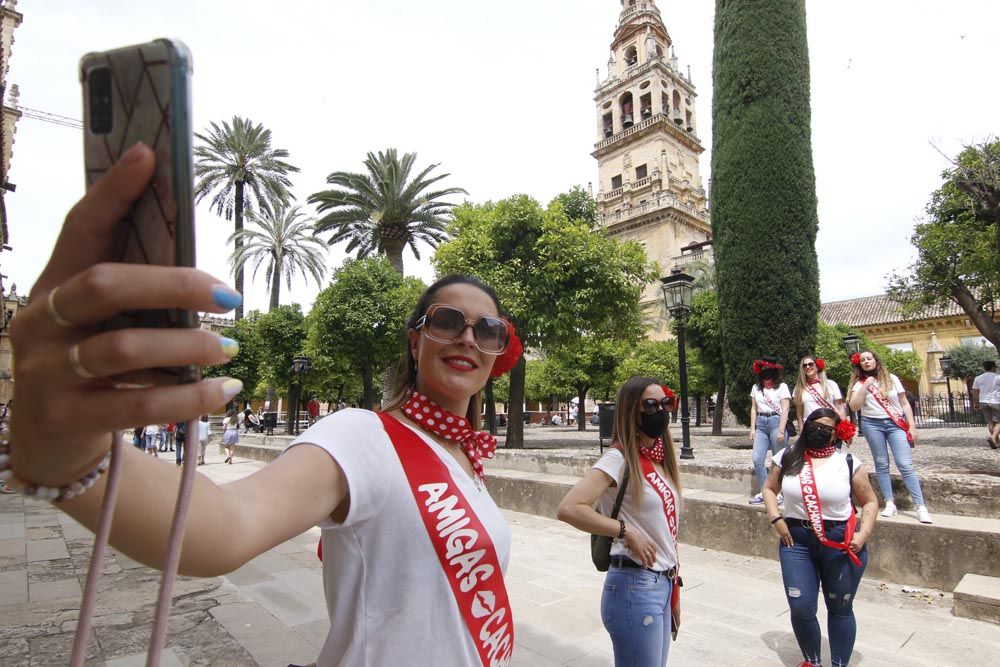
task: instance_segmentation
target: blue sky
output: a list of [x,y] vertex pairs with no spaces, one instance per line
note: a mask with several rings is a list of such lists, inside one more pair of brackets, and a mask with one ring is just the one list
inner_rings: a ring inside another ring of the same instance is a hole
[[[298,167],[293,193],[301,201],[323,186],[330,171],[359,169],[366,152],[392,146],[419,154],[418,165],[440,162],[452,185],[464,187],[477,202],[525,192],[544,202],[575,185],[596,181],[596,161],[589,155],[597,138],[593,94],[596,67],[603,72],[621,4],[616,0],[510,0],[494,3],[451,0],[339,2],[193,2],[19,0],[25,23],[17,30],[8,81],[20,85],[22,106],[81,118],[77,63],[82,54],[170,35],[186,42],[194,54],[194,112],[196,128],[239,113],[267,126]],[[954,155],[964,142],[983,140],[996,132],[1000,93],[984,75],[1000,53],[991,32],[1000,22],[1000,5],[986,1],[883,0],[879,2],[807,0],[812,78],[813,138],[820,220],[818,245],[824,301],[882,293],[886,274],[913,259],[908,238],[947,162],[935,148]],[[6,198],[14,251],[0,256],[6,278],[25,294],[46,260],[65,212],[84,191],[80,131],[22,118],[16,134],[10,179],[18,189]],[[712,1],[658,2],[682,68],[691,65],[704,153],[700,169],[707,184],[711,136]],[[198,220],[198,266],[226,279],[230,225],[201,205]],[[318,288],[299,282],[281,298],[309,306]],[[267,308],[266,287],[260,279],[248,293],[248,307]],[[429,250],[421,262],[405,257],[407,273],[430,279]],[[328,263],[335,268],[344,254],[334,247]]]

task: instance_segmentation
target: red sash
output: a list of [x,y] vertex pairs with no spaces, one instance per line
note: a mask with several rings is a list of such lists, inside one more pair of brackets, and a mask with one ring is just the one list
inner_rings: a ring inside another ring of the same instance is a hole
[[804,507],[813,532],[822,545],[845,552],[855,566],[861,567],[861,561],[849,546],[856,530],[857,516],[852,504],[852,516],[846,523],[844,542],[838,543],[826,539],[821,503],[813,472],[812,459],[806,451],[802,469],[799,475],[800,485]]
[[639,459],[642,467],[643,476],[660,498],[663,506],[678,563],[676,568],[677,576],[673,584],[671,594],[671,609],[676,610],[679,604],[680,587],[679,568],[679,550],[677,545],[678,525],[676,500],[673,492],[670,487],[657,472],[651,461],[640,455]]
[[441,460],[419,436],[388,414],[378,413],[400,460],[432,544],[448,580],[460,612],[468,628],[483,665],[492,667],[509,665],[514,645],[513,622],[508,596],[496,550],[487,532]]
[[815,400],[823,407],[830,409],[835,410],[834,406],[821,395],[814,387],[812,383],[807,383],[806,388],[810,393]]
[[867,390],[895,424],[906,433],[907,440],[912,447],[914,441],[910,430],[910,426],[907,422],[903,413],[884,396],[877,382],[873,382],[867,385]]

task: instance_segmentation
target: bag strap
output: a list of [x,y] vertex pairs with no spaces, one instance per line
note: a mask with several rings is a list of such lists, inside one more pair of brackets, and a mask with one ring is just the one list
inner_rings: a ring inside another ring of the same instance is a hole
[[625,463],[626,468],[622,483],[619,490],[610,518],[617,519],[623,499],[629,480],[629,470],[627,460]]
[[846,453],[846,459],[849,470],[849,497],[853,511],[856,511],[856,506],[853,489],[854,460],[851,453]]

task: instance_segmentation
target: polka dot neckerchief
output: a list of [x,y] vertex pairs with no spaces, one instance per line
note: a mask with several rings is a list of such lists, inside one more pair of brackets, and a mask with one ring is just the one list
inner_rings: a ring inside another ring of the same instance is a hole
[[662,438],[657,438],[652,447],[648,448],[638,447],[638,450],[641,455],[651,461],[662,464],[664,460],[664,447]]
[[448,441],[457,442],[468,458],[479,482],[485,483],[485,474],[482,462],[482,458],[493,459],[496,446],[496,439],[490,433],[473,430],[466,419],[446,410],[424,395],[413,392],[410,397],[401,407],[401,411],[423,430],[439,436]]

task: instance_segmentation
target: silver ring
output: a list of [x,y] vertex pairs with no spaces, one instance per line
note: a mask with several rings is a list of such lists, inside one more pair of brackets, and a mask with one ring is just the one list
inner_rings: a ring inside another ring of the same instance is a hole
[[80,344],[74,344],[69,349],[69,364],[76,375],[82,379],[87,380],[94,379],[98,377],[86,369],[81,362],[80,357]]
[[54,300],[55,295],[60,287],[56,285],[48,294],[46,303],[48,313],[56,324],[64,328],[74,328],[76,325],[62,317],[58,312],[55,305]]

